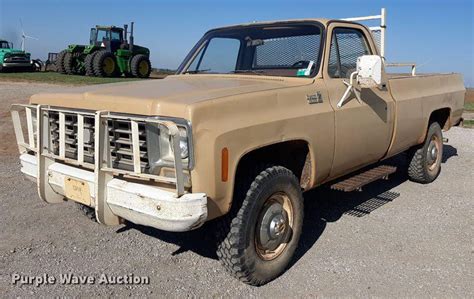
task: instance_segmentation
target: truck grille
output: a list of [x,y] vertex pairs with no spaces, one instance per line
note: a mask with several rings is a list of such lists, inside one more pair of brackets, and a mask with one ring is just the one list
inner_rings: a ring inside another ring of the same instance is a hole
[[[131,122],[127,120],[109,119],[108,122],[108,132],[112,167],[114,168],[133,171],[134,167],[133,158],[132,139]],[[139,136],[140,159],[141,169],[141,173],[148,173],[149,166],[148,162],[146,138],[145,123],[143,122],[138,122]]]
[[8,62],[20,62],[25,63],[23,62],[28,62],[30,61],[28,57],[23,54],[11,54],[11,55],[3,61]]
[[[65,157],[71,159],[78,160],[78,140],[77,135],[78,133],[77,114],[73,113],[65,113]],[[94,163],[94,116],[84,116],[84,162],[92,164]],[[50,139],[50,151],[55,155],[59,155],[59,112],[55,111],[48,111]]]
[[[112,113],[108,111],[69,110],[61,108],[52,108],[48,106],[42,106],[14,104],[11,109],[12,118],[18,145],[21,153],[35,154],[39,157],[47,157],[48,160],[38,159],[39,166],[46,161],[54,161],[58,160],[62,163],[87,168],[94,171],[95,175],[100,179],[104,173],[121,176],[143,179],[175,186],[177,199],[186,193],[186,188],[191,188],[190,171],[193,167],[192,142],[192,133],[190,123],[183,119],[175,118],[137,116]],[[185,159],[181,158],[180,144],[183,136],[181,134],[183,127],[186,131],[186,136],[189,147],[189,157]],[[152,148],[155,154],[164,151],[164,155],[149,156],[148,147]],[[45,173],[39,172],[38,179],[43,182]],[[94,151],[96,147],[101,148],[100,153]],[[171,156],[172,162],[167,159]],[[154,161],[152,165],[148,160]],[[27,134],[28,140],[24,140]]]
[[[131,124],[129,120],[108,119],[108,138],[110,149],[109,161],[112,168],[130,171],[134,171],[133,157]],[[75,113],[70,113],[64,112],[65,118],[65,157],[71,159],[78,160],[78,115]],[[84,155],[84,163],[94,164],[94,129],[95,123],[94,116],[84,115],[84,147],[83,151]],[[57,156],[60,154],[59,125],[59,111],[48,111],[50,139],[50,152]],[[148,173],[149,167],[147,152],[146,134],[144,122],[138,122],[141,172]]]

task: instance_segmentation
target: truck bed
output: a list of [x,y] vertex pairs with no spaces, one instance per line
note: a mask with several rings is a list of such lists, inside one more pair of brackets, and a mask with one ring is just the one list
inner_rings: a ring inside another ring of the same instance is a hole
[[414,76],[410,74],[387,74],[388,80],[388,87],[395,102],[395,121],[394,134],[388,156],[391,156],[403,151],[412,146],[423,142],[431,112],[441,109],[449,109],[449,118],[443,129],[448,129],[459,122],[463,111],[463,107],[465,92],[462,76],[459,74],[422,74]]

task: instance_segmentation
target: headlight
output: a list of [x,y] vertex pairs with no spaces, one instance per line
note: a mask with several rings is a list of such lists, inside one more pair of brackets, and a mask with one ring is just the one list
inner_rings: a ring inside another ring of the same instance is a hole
[[[169,134],[167,129],[162,126],[150,123],[146,124],[147,148],[147,152],[150,168],[150,172],[155,174],[159,173],[162,167],[174,167],[174,150],[171,141],[171,137]],[[187,127],[178,125],[179,131],[179,144],[181,161],[184,168],[189,168],[189,156],[190,154]]]
[[181,157],[183,159],[187,158],[189,156],[188,149],[188,145],[187,140],[180,140]]
[[[189,155],[188,142],[186,129],[180,127],[179,130],[180,134],[180,138],[179,145],[181,152],[181,158],[184,159],[188,158]],[[170,137],[170,144],[171,152],[175,152],[173,150],[173,148],[171,145],[171,135]]]

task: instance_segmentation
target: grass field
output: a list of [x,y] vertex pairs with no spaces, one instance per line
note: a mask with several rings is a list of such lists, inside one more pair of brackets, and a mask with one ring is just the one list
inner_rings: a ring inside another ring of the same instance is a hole
[[0,80],[3,81],[30,82],[39,82],[56,84],[79,85],[101,84],[110,83],[131,81],[142,80],[146,79],[128,78],[104,78],[83,76],[69,75],[65,75],[53,72],[19,72],[17,73],[0,73]]
[[463,127],[468,128],[474,128],[474,120],[464,120],[463,123]]
[[16,73],[0,73],[0,80],[4,81],[29,82],[39,82],[56,84],[79,85],[100,84],[131,81],[141,80],[136,78],[104,78],[83,76],[69,75],[65,75],[53,72],[20,72]]
[[467,111],[473,111],[474,113],[474,102],[468,103],[467,101],[464,106],[464,110]]

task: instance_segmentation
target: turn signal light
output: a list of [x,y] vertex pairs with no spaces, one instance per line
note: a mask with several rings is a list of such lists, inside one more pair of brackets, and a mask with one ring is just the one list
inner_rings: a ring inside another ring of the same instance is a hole
[[226,147],[222,149],[221,162],[221,178],[222,182],[227,182],[228,178],[228,170],[229,156],[229,152],[227,148]]

